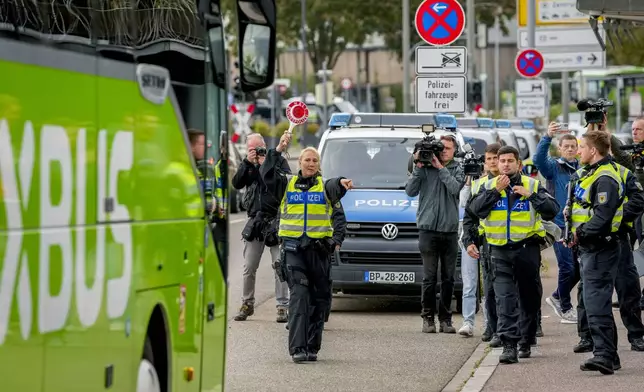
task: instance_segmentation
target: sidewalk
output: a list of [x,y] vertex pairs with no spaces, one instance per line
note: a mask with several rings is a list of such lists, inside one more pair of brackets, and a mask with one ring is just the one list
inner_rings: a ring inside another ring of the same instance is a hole
[[[579,341],[575,324],[560,324],[560,319],[544,300],[557,286],[557,270],[556,259],[550,249],[544,255],[544,262],[547,258],[549,268],[542,276],[544,291],[544,299],[542,307],[544,337],[538,339],[538,346],[532,348],[532,358],[520,360],[516,365],[498,365],[491,377],[483,387],[482,391],[499,392],[527,392],[560,391],[571,392],[595,390],[599,391],[616,390],[623,392],[641,392],[644,388],[644,353],[631,351],[626,336],[626,331],[621,321],[618,310],[614,308],[614,314],[619,334],[619,346],[618,351],[621,359],[622,369],[609,376],[603,376],[597,372],[582,372],[579,367],[584,360],[590,357],[591,353],[579,354],[573,353],[572,348]],[[486,362],[498,363],[498,356],[501,350],[496,348],[486,357]],[[573,291],[573,302],[576,306],[576,287]]]

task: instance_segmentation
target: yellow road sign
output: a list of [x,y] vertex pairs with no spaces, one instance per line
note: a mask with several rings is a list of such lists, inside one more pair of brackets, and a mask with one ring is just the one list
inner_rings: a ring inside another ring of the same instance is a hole
[[[536,26],[546,26],[588,23],[589,15],[579,12],[576,7],[577,0],[536,0]],[[517,0],[517,10],[519,27],[527,27],[528,17],[528,0]]]

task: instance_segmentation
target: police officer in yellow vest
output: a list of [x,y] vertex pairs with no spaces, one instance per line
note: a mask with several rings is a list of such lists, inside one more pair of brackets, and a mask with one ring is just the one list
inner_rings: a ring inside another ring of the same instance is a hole
[[[633,231],[633,223],[644,208],[644,194],[642,187],[634,173],[613,161],[612,166],[619,174],[622,183],[625,187],[625,196],[623,204],[623,214],[622,221],[617,234],[619,238],[620,254],[615,283],[615,289],[617,293],[621,319],[628,332],[628,337],[632,351],[644,351],[644,327],[639,306],[641,298],[641,290],[638,271],[634,263],[630,237]],[[579,283],[579,290],[581,294],[578,299],[578,330],[581,341],[573,348],[576,353],[592,352],[594,347],[583,298],[583,283]],[[582,168],[575,175],[575,181],[586,176],[586,169]],[[621,367],[619,356],[615,356],[615,369]]]
[[594,348],[593,352],[594,356],[583,363],[580,368],[586,371],[598,371],[604,374],[613,374],[615,369],[620,367],[617,355],[617,335],[611,301],[614,290],[620,256],[620,247],[618,233],[623,217],[624,188],[619,171],[609,157],[611,145],[609,134],[601,131],[589,131],[582,136],[579,147],[580,161],[584,166],[581,178],[575,179],[572,198],[568,203],[572,206],[571,211],[565,210],[566,218],[570,213],[573,236],[568,247],[577,247],[581,273],[582,295]]
[[497,334],[503,344],[503,351],[499,359],[499,363],[508,364],[518,362],[518,356],[525,358],[531,356],[530,343],[536,340],[537,319],[542,293],[539,276],[541,260],[540,247],[545,241],[546,231],[541,220],[552,220],[561,208],[554,198],[539,184],[538,180],[522,175],[518,149],[510,146],[505,146],[498,150],[498,163],[501,175],[485,183],[485,190],[474,196],[469,205],[469,210],[481,220],[487,242],[490,246],[491,261],[494,272],[494,289],[497,306]]
[[[490,266],[489,247],[485,240],[483,229],[477,216],[471,213],[468,208],[470,199],[484,189],[485,183],[499,175],[498,160],[498,151],[502,146],[498,143],[493,143],[486,146],[485,151],[485,174],[479,178],[472,180],[471,186],[468,182],[461,191],[460,198],[461,205],[464,209],[461,240],[464,251],[463,252],[461,266],[463,285],[466,286],[466,276],[463,272],[464,266],[471,261],[475,263],[477,271],[480,262],[483,276],[483,282],[484,310],[486,317],[485,329],[481,337],[484,342],[490,342],[489,347],[501,347],[501,342],[496,333],[497,318],[496,303],[493,286],[493,274]],[[465,313],[465,296],[463,309]],[[465,328],[460,328],[459,333],[463,330]],[[466,291],[464,288],[464,297]]]
[[[320,171],[320,156],[315,148],[309,147],[302,151],[299,158],[300,172],[290,178],[284,177],[284,190],[279,212],[279,233],[282,250],[282,261],[286,266],[286,278],[290,292],[289,317],[289,352],[294,362],[316,361],[321,345],[325,316],[329,303],[331,286],[329,279],[330,255],[341,246],[345,233],[346,221],[340,200],[353,185],[351,180],[342,177],[323,180]],[[290,136],[285,139],[283,135],[281,143],[288,143]]]

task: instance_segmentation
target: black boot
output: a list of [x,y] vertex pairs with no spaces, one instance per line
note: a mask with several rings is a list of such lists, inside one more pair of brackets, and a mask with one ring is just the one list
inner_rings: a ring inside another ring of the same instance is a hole
[[493,333],[490,327],[488,326],[487,326],[481,337],[481,340],[484,342],[488,342],[492,339]]
[[592,357],[580,365],[580,369],[583,371],[598,371],[604,375],[610,375],[614,374],[614,363],[612,360],[602,357]]
[[631,344],[631,350],[634,351],[644,351],[644,339],[640,338],[635,338],[630,342]]
[[619,355],[616,354],[616,355],[613,362],[613,369],[616,371],[621,369],[621,361]]
[[523,344],[519,345],[518,357],[521,358],[529,358],[531,355],[531,346],[528,344]]
[[300,351],[292,355],[292,358],[293,362],[298,363],[304,362],[307,361],[308,357],[307,353],[305,352]]
[[539,320],[536,333],[536,337],[542,337],[544,336],[542,328],[541,321]]
[[318,361],[317,360],[317,352],[308,352],[307,357],[307,361],[314,362]]
[[581,338],[579,342],[575,347],[574,345],[573,351],[576,353],[581,353],[592,352],[594,348],[593,340],[585,338]]
[[499,363],[504,364],[513,364],[518,362],[517,349],[516,344],[512,343],[503,343],[503,351],[499,358]]
[[494,348],[498,348],[502,346],[503,345],[500,339],[497,334],[493,334],[492,338],[489,344],[489,347]]

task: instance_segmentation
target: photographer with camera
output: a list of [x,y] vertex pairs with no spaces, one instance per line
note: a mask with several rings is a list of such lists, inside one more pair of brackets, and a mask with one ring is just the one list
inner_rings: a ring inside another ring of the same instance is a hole
[[451,302],[453,294],[456,263],[458,252],[459,194],[464,184],[463,168],[454,159],[458,144],[454,135],[443,135],[438,141],[430,134],[416,144],[413,155],[415,165],[405,188],[406,194],[411,197],[419,196],[419,204],[417,212],[417,225],[419,229],[419,247],[423,263],[423,276],[421,296],[423,326],[422,333],[436,333],[435,317],[436,311],[436,290],[438,266],[440,261],[442,283],[441,284],[440,303],[438,307],[439,329],[441,333],[457,333],[452,324]]
[[[546,180],[546,188],[556,199],[561,206],[566,205],[568,185],[571,177],[579,167],[579,163],[576,157],[578,149],[578,140],[561,124],[551,121],[546,134],[540,141],[533,159],[535,166]],[[577,324],[577,311],[573,308],[571,300],[571,293],[576,283],[573,256],[573,252],[558,240],[553,246],[558,266],[558,285],[555,291],[546,299],[546,303],[552,307],[555,312],[561,319],[561,323]],[[549,157],[550,142],[559,134],[558,147],[560,158]],[[563,214],[563,207],[553,221],[565,233],[565,220]]]
[[[247,136],[247,156],[242,162],[232,180],[232,185],[237,189],[247,188],[243,199],[246,205],[248,220],[242,232],[244,243],[243,253],[245,260],[243,275],[242,306],[233,320],[238,321],[244,321],[254,313],[256,273],[265,248],[269,248],[273,263],[279,258],[279,248],[277,234],[277,217],[281,200],[274,196],[275,191],[268,189],[260,177],[260,170],[268,154],[275,155],[283,172],[291,174],[290,167],[287,160],[281,156],[283,147],[282,143],[275,149],[267,150],[263,137],[258,134],[252,134]],[[288,287],[285,282],[281,282],[276,274],[275,279],[275,290],[277,306],[277,322],[285,324],[288,320]]]
[[541,247],[546,241],[546,231],[543,221],[552,220],[559,211],[559,204],[537,180],[522,174],[518,150],[511,146],[504,146],[498,150],[498,163],[500,175],[486,182],[484,190],[478,192],[469,203],[469,210],[481,220],[486,240],[489,245],[494,271],[494,291],[497,301],[497,333],[503,345],[503,351],[499,359],[500,363],[509,364],[518,362],[518,357],[527,358],[531,355],[531,343],[536,341],[542,289],[540,282]]
[[469,175],[460,195],[460,204],[465,209],[463,218],[461,242],[462,248],[461,272],[463,283],[463,315],[464,321],[463,326],[458,330],[459,334],[472,337],[473,331],[479,278],[478,274],[480,261],[483,273],[483,301],[485,320],[485,327],[481,338],[485,342],[490,342],[490,347],[500,347],[501,343],[496,333],[497,316],[496,307],[496,300],[492,283],[493,279],[492,269],[490,264],[489,251],[479,218],[468,210],[469,202],[473,196],[484,190],[485,183],[499,175],[498,160],[497,154],[502,145],[495,143],[486,146],[484,158],[485,162],[484,167],[485,175],[474,179]]

